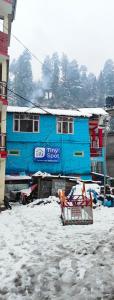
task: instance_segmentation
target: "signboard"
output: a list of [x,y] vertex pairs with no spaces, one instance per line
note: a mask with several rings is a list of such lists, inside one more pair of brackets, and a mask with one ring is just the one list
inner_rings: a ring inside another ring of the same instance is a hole
[[37,161],[53,162],[60,162],[60,148],[50,147],[35,147],[34,154],[34,160]]

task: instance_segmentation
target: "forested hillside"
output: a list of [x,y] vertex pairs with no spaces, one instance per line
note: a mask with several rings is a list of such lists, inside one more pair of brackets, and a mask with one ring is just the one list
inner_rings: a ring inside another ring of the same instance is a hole
[[[106,61],[103,68],[97,78],[94,73],[89,73],[85,65],[79,65],[75,59],[71,60],[64,54],[60,57],[57,53],[53,53],[52,57],[46,56],[42,65],[42,73],[41,78],[38,82],[34,82],[32,73],[31,58],[30,54],[25,50],[18,59],[13,61],[10,66],[9,90],[13,90],[13,93],[9,91],[9,103],[14,105],[25,106],[29,106],[29,102],[27,102],[23,99],[14,95],[16,93],[33,102],[42,106],[51,107],[63,107],[67,108],[86,107],[104,106],[106,96],[114,96],[114,61],[110,59]],[[51,98],[45,97],[45,92],[47,92],[47,96],[49,91],[50,91]]]

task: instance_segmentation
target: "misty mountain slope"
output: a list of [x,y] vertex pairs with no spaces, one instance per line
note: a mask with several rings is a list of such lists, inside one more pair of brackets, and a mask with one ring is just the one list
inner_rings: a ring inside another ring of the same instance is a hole
[[[44,107],[58,108],[59,107],[67,108],[86,107],[103,107],[105,103],[106,96],[114,96],[114,62],[110,59],[106,61],[103,68],[97,78],[93,73],[89,73],[86,66],[82,65],[80,67],[78,63],[75,59],[71,60],[64,54],[60,57],[57,53],[53,53],[52,57],[46,56],[42,65],[42,73],[41,78],[38,82],[34,82],[33,78],[31,62],[31,58],[30,54],[26,51],[24,51],[17,60],[13,61],[10,66],[10,72],[9,83],[8,88],[14,92],[8,91],[9,105],[29,106],[32,104],[28,101],[32,101],[34,105],[40,105]],[[23,99],[15,95],[15,93],[25,98]]]

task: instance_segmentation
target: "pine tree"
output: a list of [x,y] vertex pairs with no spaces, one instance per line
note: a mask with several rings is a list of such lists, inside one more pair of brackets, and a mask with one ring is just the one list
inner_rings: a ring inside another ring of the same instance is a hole
[[103,76],[105,88],[105,95],[108,96],[114,96],[114,62],[110,59],[106,61],[103,69]]
[[52,88],[52,64],[50,56],[46,56],[46,57],[42,66],[42,85],[44,90],[47,90]]
[[97,105],[97,81],[96,77],[93,73],[89,73],[88,76],[88,106],[93,107],[91,106],[96,107]]
[[105,105],[105,86],[104,79],[102,71],[101,71],[97,81],[97,100],[98,98],[97,103],[98,108],[99,106],[102,107]]
[[59,85],[60,74],[60,70],[59,65],[60,67],[59,57],[57,53],[54,53],[52,56],[51,60],[52,72],[52,91],[55,97],[57,97]]
[[81,66],[79,72],[80,70],[80,87],[81,85],[80,92],[80,98],[81,106],[88,106],[89,94],[89,85],[88,81],[87,68],[85,65],[83,65]]
[[73,105],[75,106],[73,107],[77,106],[80,101],[79,102],[80,94],[80,87],[81,89],[80,80],[80,75],[78,65],[76,61],[74,60],[70,62],[68,68],[68,84],[70,95],[71,100]]
[[[28,51],[25,50],[20,56],[17,60],[18,61],[13,61],[13,62],[10,68],[10,71],[13,76],[13,86],[14,92],[27,99],[30,100],[32,96],[33,91],[32,78],[31,58],[31,57]],[[20,106],[27,106],[28,104],[28,103],[19,97],[16,97],[16,104]]]

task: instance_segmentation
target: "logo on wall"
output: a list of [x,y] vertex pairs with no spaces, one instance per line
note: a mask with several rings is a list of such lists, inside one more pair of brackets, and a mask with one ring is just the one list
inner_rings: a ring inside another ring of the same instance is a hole
[[59,162],[60,160],[60,148],[50,147],[35,147],[34,152],[34,160],[36,161],[40,161],[55,162]]
[[45,156],[45,148],[41,148],[37,147],[36,149],[35,147],[35,158],[44,158]]

